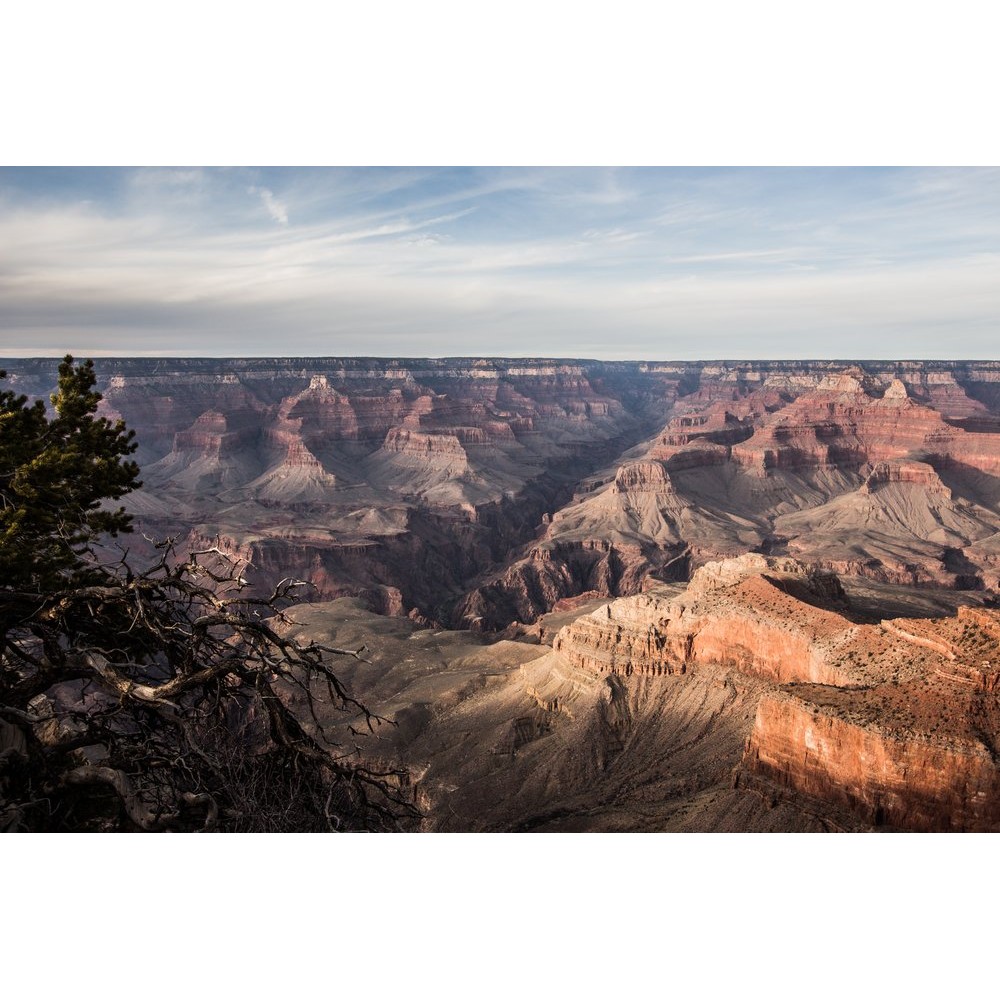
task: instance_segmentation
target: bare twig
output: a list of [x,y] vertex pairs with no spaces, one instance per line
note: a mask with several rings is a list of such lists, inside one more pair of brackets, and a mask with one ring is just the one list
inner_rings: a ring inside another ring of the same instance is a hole
[[[52,828],[120,828],[123,822],[99,807],[100,797],[79,798],[78,790],[99,785],[114,791],[126,826],[138,829],[393,829],[417,816],[406,772],[371,765],[356,748],[344,749],[331,740],[321,718],[330,708],[360,716],[369,732],[387,721],[351,695],[332,663],[344,656],[365,663],[364,650],[301,642],[284,633],[290,621],[282,609],[304,585],[299,580],[283,579],[266,598],[247,593],[246,562],[213,545],[176,560],[172,541],[156,543],[154,564],[138,572],[124,558],[95,570],[90,581],[45,595],[0,588],[0,715],[22,732],[29,764],[6,762],[7,785],[0,787],[0,812],[14,824]],[[63,706],[43,718],[27,706],[41,692]],[[304,706],[293,707],[292,691],[301,691]]]

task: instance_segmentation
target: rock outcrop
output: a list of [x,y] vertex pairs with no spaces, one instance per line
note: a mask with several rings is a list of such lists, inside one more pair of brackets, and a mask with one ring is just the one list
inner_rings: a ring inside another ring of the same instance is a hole
[[[490,643],[474,633],[418,629],[410,621],[373,616],[349,601],[296,611],[298,635],[351,649],[365,643],[370,662],[344,666],[352,691],[383,706],[397,726],[375,738],[351,736],[375,762],[408,768],[424,809],[426,828],[450,830],[732,830],[809,829],[1000,830],[1000,706],[1000,610],[970,604],[951,617],[857,621],[851,598],[832,576],[786,558],[752,555],[704,566],[684,590],[607,601],[559,629],[552,646],[506,641]],[[328,722],[334,734],[359,721],[331,716]]]
[[790,560],[751,555],[705,566],[698,570],[684,594],[669,602],[646,595],[621,599],[604,606],[562,629],[552,646],[577,667],[599,673],[654,675],[683,673],[692,665],[709,662],[727,664],[781,683],[796,682],[849,683],[856,678],[839,653],[845,637],[856,625],[839,613],[816,606],[816,602],[843,603],[836,579]]
[[719,665],[765,681],[735,784],[774,799],[789,794],[821,811],[847,810],[866,825],[919,830],[1000,830],[1000,701],[1000,610],[964,606],[950,619],[890,619],[870,624],[852,621],[844,594],[834,577],[788,560],[749,556],[703,567],[682,594],[668,601],[645,595],[611,602],[567,625],[557,635],[552,648],[571,666],[588,674],[636,678],[685,675]]
[[752,782],[757,777],[820,802],[849,808],[871,826],[924,831],[1000,831],[1000,772],[991,747],[974,734],[945,736],[884,724],[886,713],[858,715],[858,708],[871,699],[856,699],[847,705],[830,701],[825,690],[811,699],[806,692],[768,694],[760,701],[742,774]]

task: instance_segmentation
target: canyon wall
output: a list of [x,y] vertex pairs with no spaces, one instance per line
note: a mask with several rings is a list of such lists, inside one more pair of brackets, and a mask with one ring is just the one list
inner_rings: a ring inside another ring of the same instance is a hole
[[296,609],[292,628],[299,637],[352,649],[364,644],[366,661],[346,662],[343,673],[353,692],[378,706],[398,725],[370,736],[350,733],[360,720],[333,714],[323,722],[377,764],[405,768],[425,813],[424,827],[437,830],[1000,830],[1000,609],[965,604],[949,617],[859,621],[849,592],[829,573],[787,558],[752,554],[699,568],[686,588],[607,601],[580,615],[568,607],[550,617],[563,621],[549,647],[543,641],[491,641],[477,632],[418,629],[409,621],[372,615],[347,600]]
[[844,809],[866,826],[916,830],[1000,830],[1000,701],[1000,610],[978,606],[961,607],[953,618],[896,619],[868,624],[852,620],[849,601],[833,576],[792,560],[750,555],[701,568],[685,592],[669,601],[642,595],[613,601],[561,628],[552,646],[574,668],[596,676],[613,674],[627,679],[686,675],[720,665],[764,681],[734,785],[777,802],[785,795],[821,814]]
[[[534,621],[561,600],[583,596],[623,597],[688,578],[700,565],[749,552],[794,556],[836,572],[905,586],[989,590],[1000,581],[1000,362],[608,362],[543,359],[273,359],[102,359],[97,364],[104,415],[123,418],[136,430],[145,488],[127,499],[147,535],[176,537],[184,547],[211,540],[252,560],[260,587],[286,575],[307,579],[320,599],[361,594],[373,608],[491,631]],[[56,382],[54,359],[4,361],[14,388],[44,398]]]
[[500,628],[512,618],[529,621],[556,600],[589,591],[604,597],[629,596],[659,582],[683,580],[700,565],[750,552],[790,555],[836,572],[909,587],[994,590],[1000,577],[1000,423],[994,410],[996,366],[914,364],[848,366],[832,372],[828,365],[774,366],[705,366],[685,384],[660,431],[603,471],[582,481],[571,501],[547,518],[541,536],[467,596],[457,610],[456,619]]

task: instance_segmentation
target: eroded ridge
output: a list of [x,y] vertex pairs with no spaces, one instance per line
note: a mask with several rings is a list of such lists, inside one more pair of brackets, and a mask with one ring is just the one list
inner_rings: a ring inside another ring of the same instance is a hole
[[704,566],[681,597],[667,601],[648,596],[616,600],[562,628],[553,648],[578,669],[627,677],[683,674],[713,663],[772,682],[762,692],[735,781],[738,787],[755,789],[775,798],[790,794],[854,812],[863,823],[918,830],[1000,830],[1000,769],[996,743],[1000,737],[1000,609],[963,606],[953,618],[900,618],[865,624],[850,620],[849,605],[834,576],[791,561],[753,555]]

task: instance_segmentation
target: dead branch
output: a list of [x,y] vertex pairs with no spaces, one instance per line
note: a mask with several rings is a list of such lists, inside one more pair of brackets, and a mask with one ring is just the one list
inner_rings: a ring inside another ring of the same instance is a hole
[[[364,662],[363,650],[299,642],[286,634],[290,621],[284,610],[303,582],[283,579],[266,598],[247,593],[246,564],[215,546],[175,559],[172,541],[157,545],[154,563],[138,572],[125,559],[95,569],[89,582],[43,595],[0,587],[0,715],[17,734],[18,753],[4,755],[0,802],[4,825],[50,829],[164,829],[396,829],[418,817],[405,772],[371,766],[355,748],[342,748],[330,739],[319,716],[331,708],[360,715],[369,731],[388,721],[352,696],[336,670],[335,660],[345,657]],[[81,796],[79,791],[96,785],[112,790],[121,812],[108,812],[106,797]],[[305,707],[292,708],[295,690],[303,693]],[[45,715],[31,702],[44,694]]]

